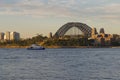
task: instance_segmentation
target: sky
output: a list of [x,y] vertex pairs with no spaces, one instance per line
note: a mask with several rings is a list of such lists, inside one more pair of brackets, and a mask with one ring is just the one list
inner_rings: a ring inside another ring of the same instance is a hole
[[12,31],[16,31],[20,33],[22,38],[28,38],[36,35],[37,34],[42,34],[46,36],[51,32],[54,34],[61,26],[69,22],[79,22],[84,23],[91,27],[96,27],[98,30],[98,32],[100,28],[105,28],[106,33],[115,34],[120,34],[120,0],[0,0],[0,32]]

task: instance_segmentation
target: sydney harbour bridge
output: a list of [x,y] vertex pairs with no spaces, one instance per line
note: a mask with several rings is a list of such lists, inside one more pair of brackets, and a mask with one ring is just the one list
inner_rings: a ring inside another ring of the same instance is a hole
[[58,38],[59,37],[64,37],[66,35],[72,36],[73,34],[74,36],[83,35],[89,37],[90,37],[92,29],[92,28],[87,25],[83,23],[77,22],[70,22],[66,24],[59,28],[55,34],[54,37]]

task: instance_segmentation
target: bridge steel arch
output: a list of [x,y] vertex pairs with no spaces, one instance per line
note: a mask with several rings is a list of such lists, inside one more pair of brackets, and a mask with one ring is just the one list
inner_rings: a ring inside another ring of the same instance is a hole
[[63,37],[68,30],[73,27],[76,27],[83,32],[84,35],[90,37],[92,29],[92,28],[87,25],[83,23],[75,22],[71,22],[69,23],[68,23],[59,28],[55,34],[54,37]]

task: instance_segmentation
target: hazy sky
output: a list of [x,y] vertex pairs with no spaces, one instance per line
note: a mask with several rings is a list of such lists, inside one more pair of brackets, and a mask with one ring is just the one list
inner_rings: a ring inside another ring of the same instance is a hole
[[97,29],[101,29],[99,28],[104,27],[106,32],[109,33],[115,33],[120,34],[120,0],[0,0],[0,32],[13,31],[15,31],[20,32],[22,37],[31,37],[37,34],[37,33],[46,35],[50,32],[53,32],[53,34],[63,25],[68,22],[80,22],[85,23],[91,27],[96,27]]

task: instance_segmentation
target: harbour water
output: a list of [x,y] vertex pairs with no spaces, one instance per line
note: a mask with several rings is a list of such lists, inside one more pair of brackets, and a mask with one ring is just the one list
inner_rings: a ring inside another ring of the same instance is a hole
[[38,51],[40,50],[35,50],[17,49],[6,49],[2,48],[4,49],[0,49],[0,80],[120,80],[120,48],[113,48],[115,49],[109,48],[86,48],[82,49],[78,48],[73,48],[55,49],[49,49]]

